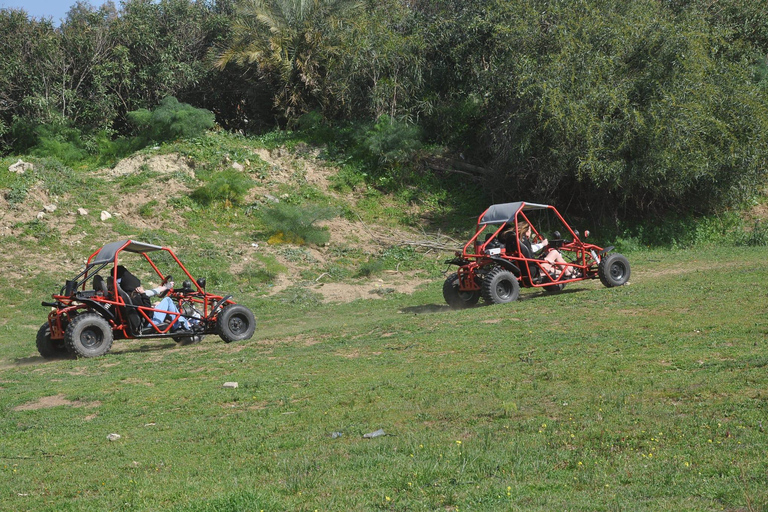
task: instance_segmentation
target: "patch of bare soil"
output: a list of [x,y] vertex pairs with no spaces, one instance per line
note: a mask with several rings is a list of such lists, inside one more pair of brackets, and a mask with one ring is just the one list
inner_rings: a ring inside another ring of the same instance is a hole
[[163,155],[135,155],[122,160],[112,168],[106,168],[97,172],[97,175],[103,176],[107,176],[112,178],[134,174],[139,172],[144,168],[152,172],[162,174],[181,172],[186,174],[193,175],[193,169],[188,160],[177,154],[165,154]]
[[20,405],[14,408],[15,411],[36,410],[64,406],[69,406],[77,408],[92,408],[99,407],[102,403],[98,401],[92,402],[73,401],[67,400],[63,394],[51,396],[41,398],[36,401]]
[[414,273],[386,272],[382,278],[364,279],[352,284],[342,283],[329,283],[325,284],[321,282],[314,286],[313,290],[323,295],[325,302],[348,302],[361,299],[371,299],[382,298],[392,293],[413,294],[419,286],[429,281],[425,279],[417,277]]

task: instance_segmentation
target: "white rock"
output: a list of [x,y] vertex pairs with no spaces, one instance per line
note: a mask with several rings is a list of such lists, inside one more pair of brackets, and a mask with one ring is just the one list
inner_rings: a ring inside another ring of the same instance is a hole
[[43,207],[45,211],[51,213],[57,210],[57,205],[55,204],[50,204],[48,205],[44,205],[44,207]]
[[120,439],[121,437],[121,435],[114,433],[110,433],[107,437],[108,440],[111,441],[115,441]]
[[38,220],[42,220],[45,216],[45,212],[39,212],[36,217]]
[[33,164],[28,162],[24,162],[24,161],[20,159],[15,163],[8,167],[9,171],[14,173],[23,174],[29,170],[33,170],[34,168]]
[[82,216],[84,216],[88,215],[88,210],[84,208],[78,208],[77,213]]
[[229,388],[234,389],[238,388],[238,383],[236,382],[225,382],[223,385],[224,388]]
[[231,167],[236,170],[240,172],[243,172],[244,170],[244,166],[241,164],[237,162],[233,162]]
[[100,217],[102,221],[108,220],[108,219],[112,218],[112,216],[109,212],[105,211],[101,211]]

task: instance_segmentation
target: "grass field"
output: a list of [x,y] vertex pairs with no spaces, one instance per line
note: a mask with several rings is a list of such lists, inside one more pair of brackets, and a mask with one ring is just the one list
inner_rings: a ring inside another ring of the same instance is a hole
[[[116,342],[110,354],[96,359],[45,361],[38,357],[33,339],[47,312],[38,303],[49,295],[52,282],[29,281],[26,288],[2,289],[4,315],[0,321],[0,510],[76,511],[485,510],[696,510],[760,511],[768,509],[768,363],[764,249],[704,248],[689,251],[629,253],[634,272],[628,286],[606,290],[597,281],[572,285],[556,296],[524,289],[519,303],[450,311],[441,298],[442,275],[417,293],[336,305],[287,304],[255,296],[235,297],[254,309],[260,324],[253,340],[228,345],[209,335],[200,345],[180,348],[169,342]],[[387,435],[369,439],[362,436],[380,429]],[[228,380],[240,383],[236,390],[221,387]]]

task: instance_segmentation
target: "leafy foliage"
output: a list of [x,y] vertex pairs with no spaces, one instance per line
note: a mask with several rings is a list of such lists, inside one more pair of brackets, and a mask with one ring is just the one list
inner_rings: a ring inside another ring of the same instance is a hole
[[193,199],[203,204],[209,204],[213,202],[220,201],[229,204],[236,204],[241,202],[244,196],[253,185],[253,181],[241,172],[230,168],[214,174],[212,178],[209,182],[195,190],[192,194]]
[[333,218],[339,213],[335,209],[312,204],[294,205],[283,203],[278,203],[261,210],[260,215],[261,221],[266,228],[267,233],[273,242],[306,243],[318,245],[324,245],[329,241],[330,235],[327,228],[315,226],[316,222]]
[[335,52],[335,27],[339,25],[343,16],[359,6],[358,0],[249,0],[239,4],[233,30],[232,40],[221,48],[215,63],[221,70],[231,63],[247,67],[254,64],[264,76],[277,85],[275,104],[286,120],[293,121],[301,115],[329,101],[328,93],[327,68]]
[[[682,215],[714,213],[741,206],[764,188],[768,166],[768,33],[765,8],[758,2],[735,0],[555,2],[551,0],[476,1],[442,0],[265,0],[194,2],[187,0],[128,0],[117,8],[110,3],[98,8],[76,3],[59,29],[13,9],[0,9],[0,152],[33,150],[37,156],[54,156],[69,165],[82,158],[110,159],[135,147],[136,139],[125,139],[133,120],[151,137],[161,141],[200,132],[213,118],[193,115],[195,107],[215,112],[220,127],[262,133],[276,126],[302,127],[309,112],[313,135],[328,142],[329,155],[353,149],[347,156],[365,163],[362,171],[376,187],[410,186],[427,167],[441,180],[450,172],[482,184],[489,201],[524,199],[562,204],[604,220],[674,212]],[[169,105],[152,114],[149,109],[168,96],[180,99],[189,109]],[[446,160],[436,166],[426,153]]]
[[160,105],[154,110],[142,109],[128,113],[128,118],[136,127],[140,134],[140,138],[144,138],[157,142],[170,141],[180,138],[193,138],[201,135],[207,130],[214,126],[214,115],[208,110],[196,108],[186,103],[180,103],[176,98],[169,96],[161,101]]

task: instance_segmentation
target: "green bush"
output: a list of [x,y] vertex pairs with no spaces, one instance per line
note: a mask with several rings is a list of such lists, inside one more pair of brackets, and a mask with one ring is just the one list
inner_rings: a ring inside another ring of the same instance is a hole
[[411,160],[416,152],[421,146],[420,138],[421,134],[419,127],[393,119],[388,116],[382,116],[371,129],[365,133],[362,143],[363,147],[382,164],[401,164]]
[[139,138],[156,142],[171,141],[182,138],[193,138],[201,136],[207,130],[213,128],[215,121],[214,114],[208,110],[196,108],[188,104],[179,102],[176,98],[170,96],[165,98],[155,110],[151,111],[144,109],[130,112],[126,115],[140,133]]
[[47,158],[35,165],[35,174],[43,183],[43,187],[50,195],[57,196],[62,196],[78,185],[81,181],[72,169],[54,158]]
[[303,243],[322,245],[328,242],[330,238],[328,229],[315,226],[316,222],[336,217],[338,213],[335,209],[312,204],[296,205],[278,203],[261,211],[260,217],[272,242]]
[[200,203],[206,205],[218,201],[224,202],[228,204],[239,204],[242,200],[244,196],[253,185],[253,181],[241,172],[230,168],[215,174],[210,181],[196,190],[192,194],[192,199]]
[[746,229],[742,231],[738,241],[738,245],[753,246],[764,246],[768,245],[768,222],[757,220],[751,228],[752,229]]

